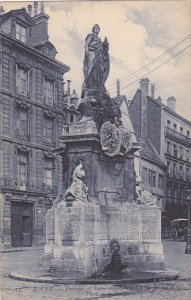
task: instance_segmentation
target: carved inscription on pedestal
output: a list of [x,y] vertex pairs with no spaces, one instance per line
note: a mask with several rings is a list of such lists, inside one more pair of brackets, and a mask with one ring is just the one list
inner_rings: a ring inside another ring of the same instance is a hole
[[79,240],[80,236],[80,216],[76,214],[72,214],[72,213],[70,214],[64,214],[62,219],[60,219],[60,223],[61,239],[63,241],[72,241]]
[[143,240],[156,240],[160,239],[160,214],[157,209],[153,211],[143,211],[142,220],[142,228],[143,232],[142,233]]
[[138,215],[135,211],[127,211],[127,213],[122,213],[122,212],[117,214],[113,213],[114,214],[111,213],[109,220],[109,229],[110,239],[112,238],[116,238],[119,240],[130,240],[128,241],[135,240],[139,240],[140,238],[140,229],[139,231],[140,225]]
[[85,240],[88,241],[92,241],[94,237],[94,219],[95,219],[93,214],[86,214],[85,217]]

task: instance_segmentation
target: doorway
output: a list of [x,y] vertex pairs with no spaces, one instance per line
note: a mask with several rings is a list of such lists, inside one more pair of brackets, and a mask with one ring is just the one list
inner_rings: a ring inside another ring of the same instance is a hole
[[15,201],[11,202],[11,234],[12,246],[14,247],[31,246],[32,244],[32,224],[33,208],[33,204],[29,203],[24,203]]

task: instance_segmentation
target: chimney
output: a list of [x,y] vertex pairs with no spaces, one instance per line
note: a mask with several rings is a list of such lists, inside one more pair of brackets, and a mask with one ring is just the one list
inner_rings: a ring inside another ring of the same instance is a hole
[[34,5],[34,16],[36,16],[38,12],[38,2],[36,0],[33,5]]
[[154,100],[155,88],[155,84],[153,82],[151,85],[151,96]]
[[65,84],[66,84],[64,80],[63,83],[63,91],[65,95]]
[[32,16],[32,5],[29,4],[28,7],[28,13],[31,18]]
[[3,6],[0,6],[0,16],[4,14],[5,13],[5,9],[4,11]]
[[117,79],[117,97],[121,96],[120,95],[120,81],[121,80]]
[[76,109],[78,106],[78,97],[75,90],[73,90],[73,91],[70,98],[70,104],[72,105],[73,104]]
[[167,104],[168,108],[169,108],[173,111],[175,112],[176,110],[176,98],[172,96],[170,97],[168,97],[167,102]]
[[41,13],[44,13],[44,2],[42,0],[41,5]]
[[69,97],[70,94],[70,86],[71,80],[67,80],[67,84],[68,82],[67,87],[67,91]]
[[149,96],[149,80],[148,78],[144,78],[140,80],[141,98],[141,137],[146,138],[147,138],[147,96]]
[[[32,29],[32,41],[33,45],[37,45],[42,44],[47,41],[48,41],[48,21],[49,17],[48,15],[44,13],[44,3],[43,5],[41,1],[41,10],[39,14],[37,14],[38,12],[38,4],[37,2],[34,2],[34,15],[33,20],[35,24]],[[37,3],[37,5],[35,4]]]

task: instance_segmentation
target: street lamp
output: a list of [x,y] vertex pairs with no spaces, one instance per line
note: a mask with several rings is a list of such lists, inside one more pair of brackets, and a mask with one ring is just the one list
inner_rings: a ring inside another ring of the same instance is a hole
[[185,254],[191,254],[191,216],[190,212],[191,208],[191,190],[187,190],[187,195],[188,211],[188,222],[187,237],[186,247],[185,250]]

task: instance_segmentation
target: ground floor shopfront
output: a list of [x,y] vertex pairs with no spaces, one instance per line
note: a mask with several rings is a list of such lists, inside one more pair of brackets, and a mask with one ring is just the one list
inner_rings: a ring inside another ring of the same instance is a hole
[[52,206],[52,202],[54,198],[46,196],[40,196],[36,194],[16,193],[7,192],[0,194],[0,203],[1,207],[0,211],[1,217],[0,215],[1,226],[0,230],[1,236],[1,247],[5,248],[10,247],[20,247],[36,245],[40,245],[44,243],[45,231],[46,221],[45,223],[45,218],[47,210]]

